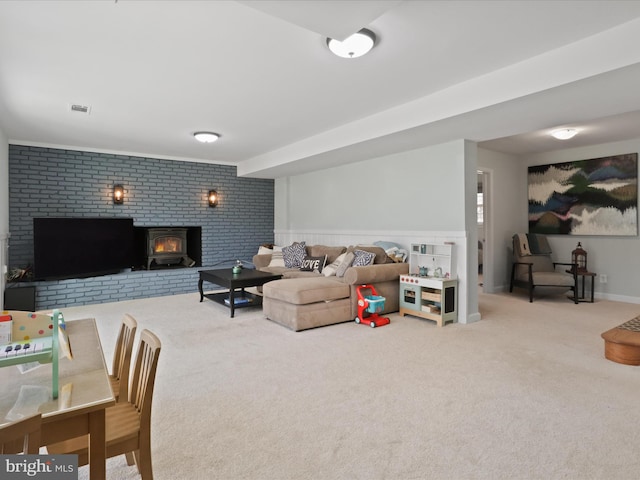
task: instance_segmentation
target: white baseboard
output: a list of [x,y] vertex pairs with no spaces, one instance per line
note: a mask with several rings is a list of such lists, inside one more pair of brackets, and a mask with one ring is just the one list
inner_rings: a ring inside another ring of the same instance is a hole
[[[621,295],[611,294],[594,291],[594,299],[606,300],[619,302],[636,304],[640,304],[640,297]],[[483,292],[488,294],[495,293],[508,293],[509,289],[507,284],[502,286],[498,286],[493,289],[493,291],[487,291]]]
[[636,297],[621,295],[609,294],[601,293],[596,291],[594,294],[594,298],[597,299],[607,300],[619,302],[636,304],[640,304],[640,297]]
[[466,319],[466,321],[460,321],[460,323],[468,324],[476,322],[481,320],[481,315],[478,311],[477,313],[469,314]]

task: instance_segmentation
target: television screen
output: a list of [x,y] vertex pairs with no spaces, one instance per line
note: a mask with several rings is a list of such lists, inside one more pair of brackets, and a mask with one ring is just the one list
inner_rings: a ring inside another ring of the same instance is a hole
[[78,278],[113,273],[132,266],[133,260],[133,241],[134,237],[133,218],[67,218],[45,217],[33,219],[34,235],[34,276],[36,280],[70,278]]

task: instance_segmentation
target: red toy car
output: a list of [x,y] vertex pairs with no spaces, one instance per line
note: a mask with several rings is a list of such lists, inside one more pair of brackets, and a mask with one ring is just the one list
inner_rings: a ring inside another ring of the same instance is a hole
[[[373,328],[380,326],[386,325],[390,323],[390,319],[386,317],[381,317],[377,314],[384,309],[385,298],[378,295],[374,287],[370,285],[357,286],[358,306],[358,315],[355,319],[356,323],[368,324]],[[370,295],[364,296],[362,292],[364,290],[370,290]]]

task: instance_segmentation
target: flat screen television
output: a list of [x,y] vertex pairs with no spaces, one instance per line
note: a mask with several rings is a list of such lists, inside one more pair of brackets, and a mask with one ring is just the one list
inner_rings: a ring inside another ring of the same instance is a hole
[[45,217],[33,219],[34,243],[34,279],[39,280],[73,278],[80,278],[115,273],[132,266],[133,256],[134,231],[132,218],[72,218]]

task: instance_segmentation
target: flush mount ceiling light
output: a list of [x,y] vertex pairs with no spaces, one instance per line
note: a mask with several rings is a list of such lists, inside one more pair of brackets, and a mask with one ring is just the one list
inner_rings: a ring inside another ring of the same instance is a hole
[[327,38],[327,44],[329,49],[336,55],[343,58],[356,58],[364,55],[372,49],[375,43],[376,37],[373,32],[365,28],[364,28],[347,38],[342,42],[331,38]]
[[558,129],[551,132],[551,135],[555,138],[561,140],[567,140],[573,138],[578,132],[578,130],[569,128],[565,128],[567,129]]
[[216,133],[212,132],[209,132],[201,131],[199,132],[195,132],[193,135],[196,139],[197,140],[202,143],[212,143],[216,141],[220,138],[220,135]]

